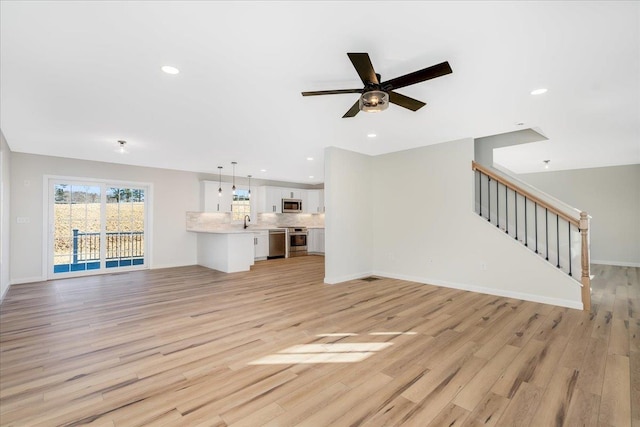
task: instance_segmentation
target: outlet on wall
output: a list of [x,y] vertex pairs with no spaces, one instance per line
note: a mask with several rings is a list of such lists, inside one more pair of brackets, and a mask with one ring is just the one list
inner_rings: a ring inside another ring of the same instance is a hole
[[480,265],[480,270],[485,271],[488,269],[488,266],[486,262],[481,262]]

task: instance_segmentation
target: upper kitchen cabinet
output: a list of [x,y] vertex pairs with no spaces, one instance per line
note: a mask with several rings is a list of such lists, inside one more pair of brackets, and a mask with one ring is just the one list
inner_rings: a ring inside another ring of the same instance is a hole
[[282,213],[282,199],[298,199],[302,200],[302,208],[304,213],[320,213],[324,212],[324,190],[310,190],[291,188],[264,186],[260,186],[258,190],[257,208],[259,213]]
[[303,199],[303,194],[305,190],[289,188],[280,188],[281,192],[282,198],[287,199]]
[[[219,183],[214,181],[201,181],[201,207],[204,212],[231,212],[232,200],[233,200],[232,191],[232,184],[224,182],[219,185]],[[222,188],[222,194],[220,197],[217,189]]]
[[282,213],[282,189],[278,187],[261,186],[258,190],[258,212],[263,213]]
[[306,213],[324,213],[324,190],[305,190],[305,197],[303,197],[303,211]]

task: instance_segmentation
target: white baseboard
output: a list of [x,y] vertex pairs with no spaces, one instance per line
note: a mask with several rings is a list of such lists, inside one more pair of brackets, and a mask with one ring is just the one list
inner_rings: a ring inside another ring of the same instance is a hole
[[193,263],[187,264],[153,264],[155,265],[149,267],[149,269],[153,270],[158,269],[173,268],[190,266],[197,265],[197,261]]
[[371,276],[373,274],[370,272],[363,272],[359,273],[356,273],[348,275],[335,277],[324,277],[324,283],[329,284],[336,284],[353,280],[361,279],[365,277]]
[[486,294],[499,296],[547,304],[582,310],[583,306],[582,301],[574,301],[543,296],[532,294],[511,291],[500,289],[490,288],[474,285],[458,283],[420,277],[376,271],[372,275],[409,281],[426,284],[469,291]]
[[22,284],[29,283],[40,282],[47,281],[47,278],[43,276],[39,276],[41,277],[31,277],[15,279],[11,280],[10,285]]
[[609,265],[613,266],[630,267],[640,267],[640,263],[626,262],[613,261],[601,260],[593,260],[593,259],[589,261],[592,264]]

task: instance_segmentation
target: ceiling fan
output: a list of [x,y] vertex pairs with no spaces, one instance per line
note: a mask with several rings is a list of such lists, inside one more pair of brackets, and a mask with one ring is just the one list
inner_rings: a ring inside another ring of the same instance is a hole
[[361,89],[348,89],[302,92],[303,96],[355,93],[361,93],[360,97],[344,115],[343,118],[354,117],[359,111],[372,112],[379,112],[385,110],[388,106],[389,102],[411,110],[416,111],[427,104],[396,92],[394,90],[452,73],[449,63],[445,62],[383,82],[381,82],[381,76],[375,72],[369,57],[368,53],[347,53],[365,87]]

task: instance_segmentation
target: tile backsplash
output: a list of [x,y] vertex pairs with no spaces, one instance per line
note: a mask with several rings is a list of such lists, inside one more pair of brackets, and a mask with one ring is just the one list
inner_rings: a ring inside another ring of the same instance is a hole
[[[298,214],[292,213],[257,213],[257,223],[252,223],[253,228],[286,227],[300,226],[309,227],[324,227],[324,222],[325,214],[306,214],[302,213]],[[232,223],[231,217],[231,213],[203,212],[186,212],[186,226],[187,230],[216,230],[233,229],[238,228],[238,223]]]
[[271,227],[291,227],[295,226],[314,227],[324,227],[325,213],[320,214],[288,213],[258,213],[258,226]]
[[186,226],[187,230],[211,230],[232,228],[231,219],[231,213],[203,212],[186,212]]

